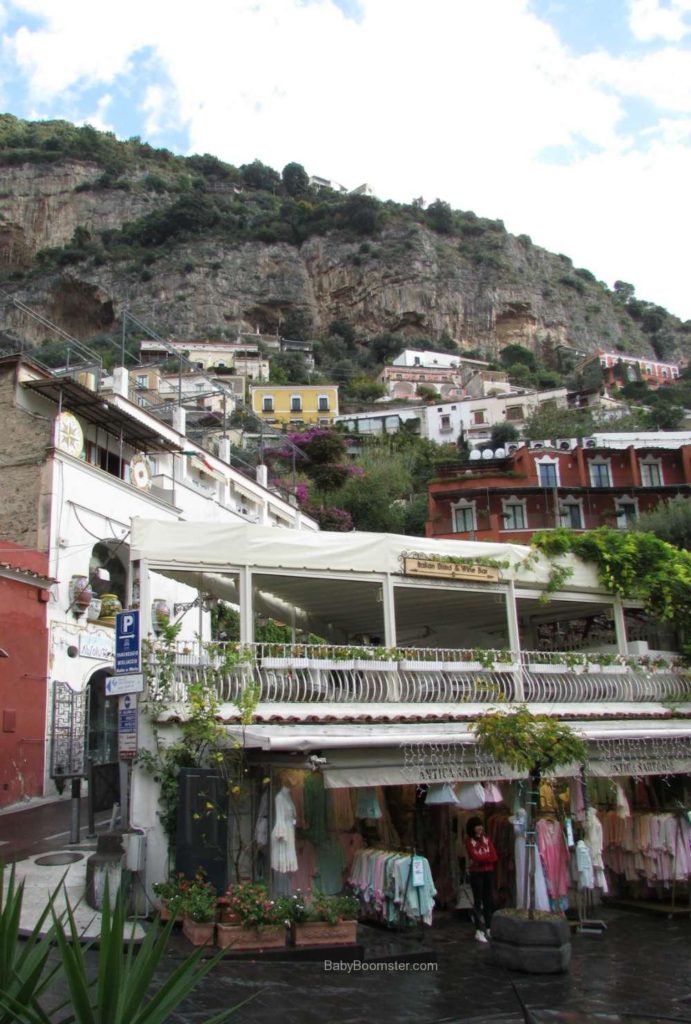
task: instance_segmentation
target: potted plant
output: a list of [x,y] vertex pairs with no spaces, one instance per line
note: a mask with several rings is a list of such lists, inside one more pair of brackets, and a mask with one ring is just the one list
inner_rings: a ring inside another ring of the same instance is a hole
[[[519,706],[509,711],[493,710],[481,716],[472,727],[481,751],[518,771],[528,772],[530,780],[530,793],[526,810],[526,831],[531,833],[538,803],[542,776],[563,765],[585,762],[586,744],[572,729],[547,715],[533,715],[526,706]],[[527,846],[524,878],[518,882],[523,886],[525,910],[499,910],[493,915],[491,943],[500,963],[508,967],[532,973],[549,973],[562,972],[568,969],[571,952],[569,924],[562,914],[535,911],[535,846]]]
[[356,897],[348,895],[328,895],[317,892],[309,903],[301,893],[297,893],[292,897],[286,898],[285,907],[290,921],[294,946],[337,945],[351,945],[357,942],[357,921],[360,910],[360,902]]
[[180,911],[183,916],[183,933],[193,945],[205,945],[213,943],[215,924],[217,912],[217,893],[214,886],[205,877],[204,873],[200,871],[183,891],[180,903]]
[[152,888],[154,893],[160,900],[159,914],[161,921],[165,922],[179,914],[185,890],[190,884],[181,872],[170,876],[167,880],[155,883]]
[[228,889],[225,896],[227,903],[224,907],[223,920],[217,925],[217,943],[219,947],[237,950],[260,949],[281,947],[285,945],[286,910],[283,901],[272,900],[265,884],[246,881],[231,885]]

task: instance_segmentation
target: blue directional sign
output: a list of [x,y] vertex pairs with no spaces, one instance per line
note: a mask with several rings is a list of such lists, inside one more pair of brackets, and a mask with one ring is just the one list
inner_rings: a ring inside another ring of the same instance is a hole
[[127,610],[116,614],[115,639],[115,675],[140,673],[141,669],[140,623],[139,610]]

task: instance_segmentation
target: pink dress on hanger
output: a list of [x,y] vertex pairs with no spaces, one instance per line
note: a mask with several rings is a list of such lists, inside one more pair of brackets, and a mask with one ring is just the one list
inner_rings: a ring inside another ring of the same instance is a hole
[[538,849],[542,860],[549,895],[552,900],[560,900],[568,895],[569,885],[569,856],[562,829],[558,821],[546,818],[538,821],[537,826]]

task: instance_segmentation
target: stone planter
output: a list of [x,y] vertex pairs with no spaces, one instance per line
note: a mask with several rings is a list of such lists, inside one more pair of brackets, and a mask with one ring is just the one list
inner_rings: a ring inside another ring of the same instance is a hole
[[320,921],[299,923],[293,926],[293,938],[295,947],[314,946],[320,946],[352,945],[357,943],[357,920],[345,921],[332,925],[327,922]]
[[354,668],[359,670],[385,672],[392,672],[397,670],[398,661],[392,660],[362,659],[356,658],[354,662]]
[[182,930],[184,935],[192,945],[197,946],[212,945],[214,941],[215,922],[197,922],[186,916],[183,920]]
[[443,670],[447,672],[473,672],[482,671],[483,667],[479,661],[464,661],[456,662],[450,661],[448,662],[444,662],[442,666]]
[[578,670],[570,667],[564,663],[530,663],[528,666],[528,672],[535,674],[564,674]]
[[268,925],[259,929],[242,927],[237,925],[218,923],[216,930],[216,943],[219,948],[230,949],[234,951],[260,950],[285,947],[286,942],[285,926],[281,925]]
[[491,918],[491,946],[498,962],[504,967],[526,973],[563,973],[569,969],[571,954],[571,935],[568,920],[559,916],[532,919],[509,912],[497,911]]
[[604,674],[625,674],[628,670],[628,666],[622,665],[613,664],[611,665],[600,665],[600,672]]

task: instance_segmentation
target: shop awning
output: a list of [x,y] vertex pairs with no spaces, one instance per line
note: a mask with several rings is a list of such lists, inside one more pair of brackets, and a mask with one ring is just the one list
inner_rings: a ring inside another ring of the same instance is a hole
[[[304,755],[300,767],[313,767],[322,771],[327,788],[381,785],[425,784],[434,782],[481,781],[520,778],[520,773],[479,753],[468,723],[444,723],[286,725],[251,726],[245,730],[245,743],[250,750]],[[570,722],[575,731],[588,741],[590,756],[586,770],[593,777],[613,777],[688,773],[691,767],[691,721],[615,721]],[[580,773],[580,764],[561,766],[558,777],[572,777]],[[229,734],[239,736],[239,727],[227,726]]]

